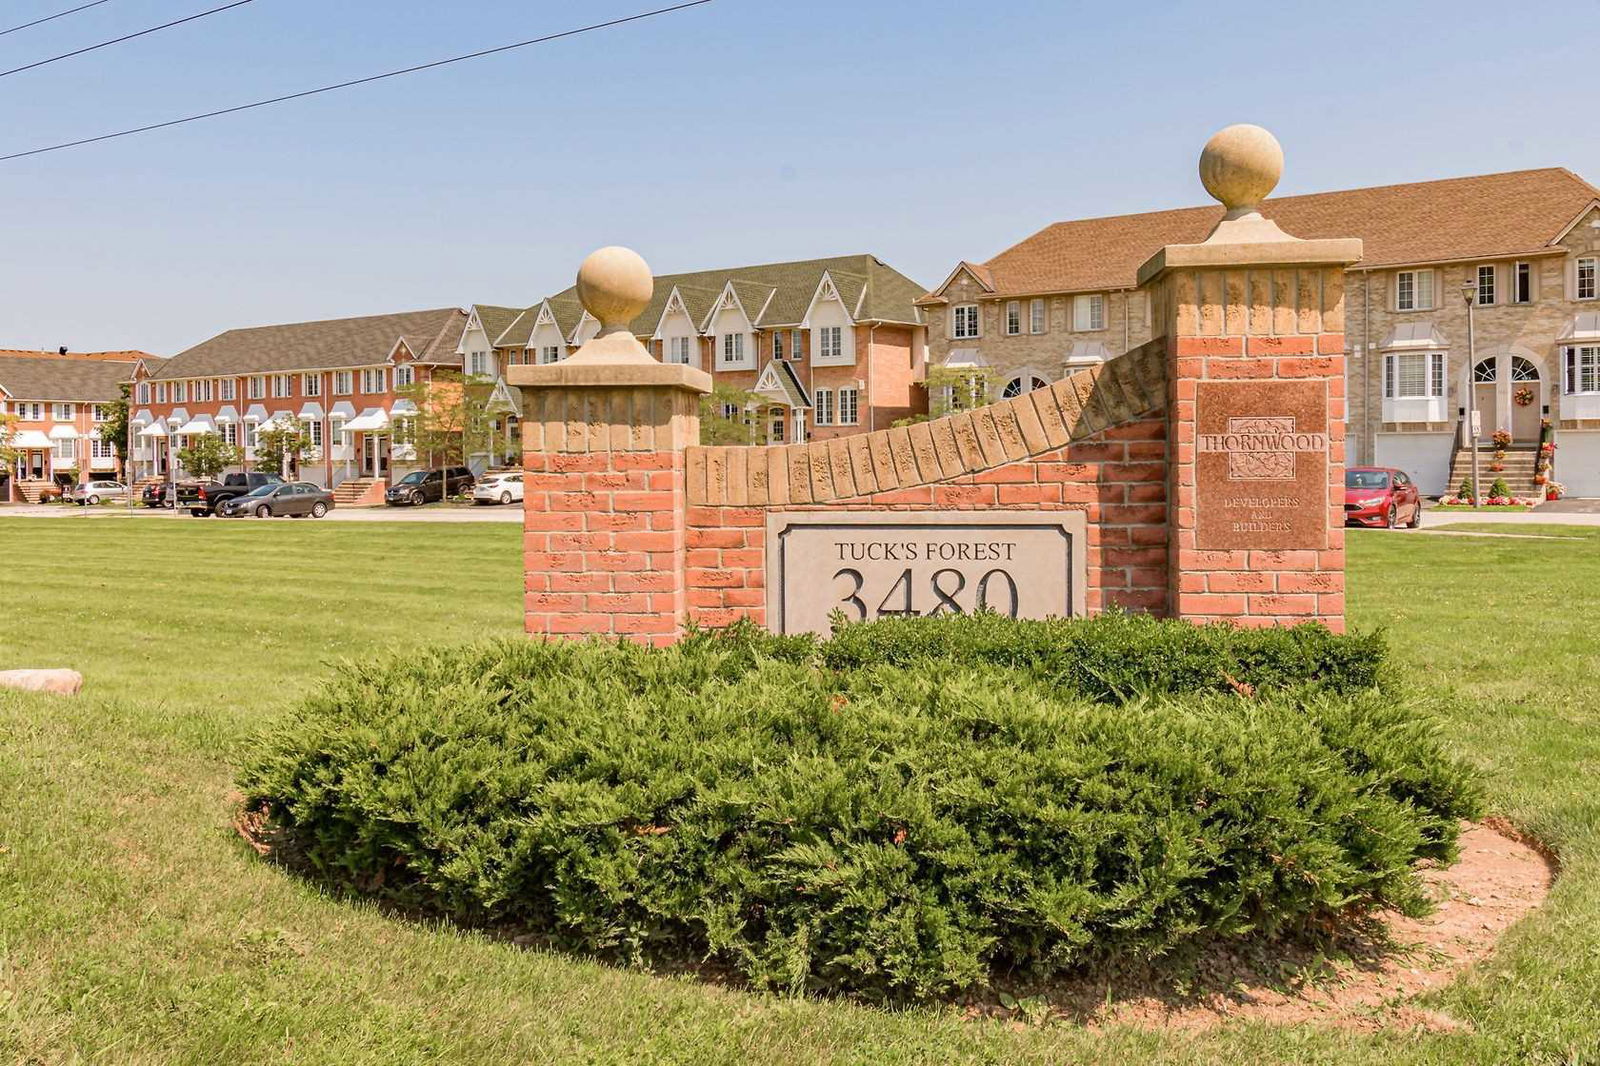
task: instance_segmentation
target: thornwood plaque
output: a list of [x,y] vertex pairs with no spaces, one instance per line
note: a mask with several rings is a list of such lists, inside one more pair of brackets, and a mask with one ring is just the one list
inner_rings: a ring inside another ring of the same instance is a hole
[[984,608],[1023,619],[1084,614],[1086,522],[1082,512],[770,512],[767,525],[768,626],[778,633],[828,633],[830,614],[840,610],[849,621],[973,612]]
[[1203,550],[1268,549],[1320,549],[1326,547],[1329,518],[1329,474],[1328,407],[1325,382],[1282,381],[1198,382],[1196,398],[1196,547]]

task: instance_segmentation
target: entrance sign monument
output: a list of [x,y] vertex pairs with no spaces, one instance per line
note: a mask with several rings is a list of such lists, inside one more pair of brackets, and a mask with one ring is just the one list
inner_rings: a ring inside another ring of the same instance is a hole
[[827,633],[835,611],[849,621],[991,610],[1010,617],[1041,618],[1084,614],[1084,539],[1086,522],[1082,512],[1010,512],[940,511],[911,513],[830,511],[826,512],[773,512],[767,518],[767,573],[773,576],[767,622],[777,633]]
[[855,620],[987,609],[1020,617],[1066,616],[1119,608],[1206,622],[1264,625],[1317,621],[1343,629],[1344,267],[1362,257],[1359,239],[1301,240],[1285,233],[1259,210],[1281,174],[1282,148],[1260,127],[1234,125],[1211,138],[1200,159],[1201,181],[1224,208],[1205,242],[1161,248],[1138,272],[1157,339],[1027,394],[933,420],[840,439],[776,446],[712,447],[699,445],[699,404],[711,385],[703,370],[657,362],[630,331],[651,296],[651,271],[636,254],[617,247],[594,253],[579,270],[579,298],[602,326],[598,335],[562,364],[509,367],[507,380],[524,391],[525,620],[528,633],[546,637],[598,635],[671,643],[691,625],[722,627],[744,618],[786,633],[826,631],[833,617]]

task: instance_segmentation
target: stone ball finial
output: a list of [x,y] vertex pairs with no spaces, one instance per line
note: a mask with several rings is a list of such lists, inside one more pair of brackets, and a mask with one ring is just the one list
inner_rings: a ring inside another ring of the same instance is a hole
[[1272,133],[1258,125],[1236,124],[1220,130],[1206,143],[1199,160],[1199,174],[1205,189],[1228,209],[1230,216],[1254,210],[1275,188],[1282,175],[1284,159],[1282,147]]
[[580,266],[576,282],[577,295],[584,308],[600,322],[604,331],[625,327],[647,307],[653,294],[653,275],[645,260],[631,249],[619,246],[608,246],[591,253]]

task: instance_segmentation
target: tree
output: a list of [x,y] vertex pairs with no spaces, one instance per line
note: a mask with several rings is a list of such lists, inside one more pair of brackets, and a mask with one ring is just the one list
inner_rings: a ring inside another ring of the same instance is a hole
[[763,442],[762,427],[754,412],[767,402],[757,394],[724,384],[716,384],[710,394],[701,399],[700,443],[707,445],[749,445]]
[[240,449],[225,442],[216,434],[204,434],[193,438],[190,444],[177,452],[179,461],[190,475],[203,479],[214,478],[229,466],[242,462],[242,453]]
[[0,412],[0,477],[8,475],[12,470],[20,454],[19,450],[15,448],[14,442],[18,417]]
[[283,474],[297,473],[300,461],[311,449],[310,439],[299,424],[275,422],[268,428],[257,431],[256,466],[260,469]]
[[102,440],[110,440],[117,456],[119,476],[125,476],[129,449],[131,384],[124,383],[119,386],[120,398],[112,403],[98,405],[108,412],[108,418],[99,423],[99,430]]
[[892,424],[896,426],[910,425],[988,404],[994,376],[992,369],[985,367],[934,367],[929,369],[925,381],[920,383],[927,393],[929,413],[897,420]]
[[397,420],[394,443],[414,446],[418,457],[425,457],[428,466],[464,465],[471,454],[493,451],[493,420],[486,407],[486,391],[481,378],[469,378],[454,371],[436,371],[433,377],[396,390],[399,396],[412,402],[418,413],[403,420],[405,429]]

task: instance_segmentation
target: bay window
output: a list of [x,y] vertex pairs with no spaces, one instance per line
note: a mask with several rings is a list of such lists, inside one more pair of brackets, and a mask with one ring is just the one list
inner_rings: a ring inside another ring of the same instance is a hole
[[1444,352],[1396,352],[1384,356],[1383,421],[1388,422],[1445,422],[1446,357]]

